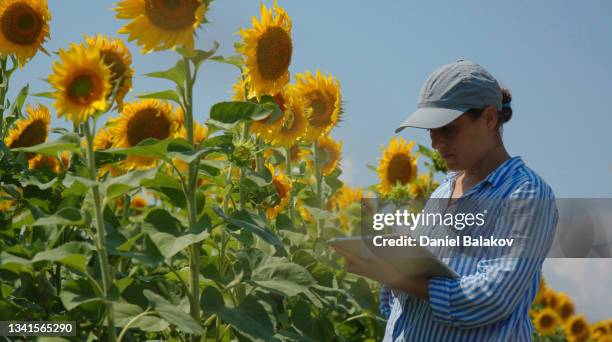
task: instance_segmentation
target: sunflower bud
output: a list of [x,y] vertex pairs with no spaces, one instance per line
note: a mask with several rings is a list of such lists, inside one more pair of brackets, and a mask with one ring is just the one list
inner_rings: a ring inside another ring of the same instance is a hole
[[239,140],[234,142],[234,150],[232,156],[232,160],[237,166],[242,167],[247,167],[251,166],[253,160],[255,155],[256,145],[251,141],[247,141]]

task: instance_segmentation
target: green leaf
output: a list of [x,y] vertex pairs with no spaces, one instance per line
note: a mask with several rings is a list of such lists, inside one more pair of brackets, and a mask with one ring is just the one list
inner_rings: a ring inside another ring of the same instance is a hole
[[231,102],[221,102],[212,106],[210,113],[210,118],[207,123],[209,123],[227,130],[244,120],[260,120],[272,114],[274,110],[270,108],[267,108],[262,105],[250,102],[245,102],[233,101]]
[[4,251],[0,253],[0,268],[6,269],[13,272],[17,273],[26,272],[32,272],[32,266],[30,260],[17,256],[16,256]]
[[149,169],[147,170],[137,170],[115,178],[110,178],[105,182],[104,187],[106,195],[106,201],[109,201],[124,194],[133,189],[139,187],[147,180],[154,179],[158,170],[154,169]]
[[270,341],[274,333],[273,317],[264,307],[264,303],[262,303],[252,296],[247,297],[238,308],[229,308],[225,306],[222,294],[220,293],[218,289],[212,286],[207,286],[203,291],[200,304],[204,312],[208,312],[216,314],[226,323],[230,324],[233,328],[246,337],[251,341]]
[[241,71],[244,64],[244,60],[242,55],[233,55],[231,56],[226,57],[220,56],[216,56],[209,58],[212,60],[221,63],[228,64],[236,66]]
[[49,156],[57,156],[59,152],[66,151],[76,152],[80,150],[80,139],[78,135],[73,133],[69,133],[62,136],[56,140],[51,142],[41,144],[29,147],[25,147],[15,148],[11,151],[20,152],[27,152],[41,154]]
[[[122,302],[117,302],[113,304],[115,316],[115,323],[117,327],[124,327],[136,316],[144,312],[138,305]],[[137,328],[149,332],[164,331],[169,325],[167,321],[159,317],[150,315],[142,316],[130,325],[130,328]]]
[[14,115],[16,110],[22,111],[21,110],[26,99],[29,91],[29,85],[25,85],[19,92],[15,100],[11,106],[7,114],[6,114],[8,118],[8,116],[12,116]]
[[196,322],[192,317],[178,308],[177,305],[171,303],[162,297],[149,290],[144,290],[143,295],[148,299],[150,304],[158,311],[161,317],[177,327],[177,329],[183,332],[191,334],[200,335],[203,333],[200,323]]
[[216,207],[214,209],[217,214],[227,222],[233,225],[246,230],[257,235],[268,243],[275,246],[279,250],[284,252],[284,247],[282,241],[273,233],[269,230],[262,227],[257,223],[258,219],[251,213],[245,210],[233,212],[230,217],[226,216],[220,208]]
[[143,231],[147,233],[158,248],[162,255],[168,259],[193,244],[203,240],[209,236],[207,231],[210,227],[210,221],[206,216],[206,220],[200,221],[201,224],[196,227],[197,231],[185,233],[184,228],[177,219],[164,209],[154,209],[146,215],[145,222],[149,224],[143,226]]
[[34,257],[31,262],[34,263],[42,261],[52,261],[59,262],[67,266],[83,272],[85,272],[88,263],[92,253],[93,247],[87,243],[72,241],[64,244],[57,248],[42,252],[37,253]]
[[33,226],[56,225],[81,225],[85,223],[85,219],[81,215],[80,210],[74,208],[66,207],[68,208],[63,208],[53,215],[45,217],[40,218],[34,222]]
[[67,310],[71,310],[81,305],[88,303],[102,301],[103,299],[97,294],[95,292],[90,283],[82,279],[76,280],[69,280],[62,283],[62,289],[59,296],[62,303]]
[[263,168],[262,173],[257,173],[256,171],[249,168],[245,168],[245,179],[251,182],[257,187],[263,187],[272,184],[272,176],[268,169],[269,168]]
[[314,285],[316,281],[305,268],[297,264],[290,262],[284,258],[274,257],[265,257],[260,263],[252,272],[251,279],[257,284],[271,291],[286,295],[290,297],[302,293],[308,292],[308,287]]
[[55,99],[55,96],[53,92],[38,92],[40,93],[35,93],[31,94],[32,96],[44,98]]
[[219,47],[219,43],[216,41],[214,41],[211,50],[198,50],[200,49],[189,50],[180,47],[175,50],[185,57],[189,58],[194,64],[197,67],[204,61],[212,56],[217,51]]
[[185,82],[185,65],[183,59],[179,59],[174,67],[164,71],[154,72],[144,74],[149,77],[165,79],[169,80],[173,82],[177,85],[182,87]]
[[181,105],[182,103],[179,95],[176,91],[172,90],[164,90],[166,91],[153,92],[149,92],[138,94],[135,96],[142,99],[151,99],[168,100],[173,101],[178,104]]

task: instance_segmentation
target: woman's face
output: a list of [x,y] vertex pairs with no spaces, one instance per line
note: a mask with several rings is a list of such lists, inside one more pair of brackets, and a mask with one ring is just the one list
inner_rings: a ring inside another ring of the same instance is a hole
[[439,128],[429,130],[433,148],[439,152],[444,160],[449,170],[457,171],[469,169],[484,157],[489,150],[495,146],[495,135],[497,116],[496,111],[494,107],[488,107],[479,118],[475,119],[470,117],[465,113],[447,125]]

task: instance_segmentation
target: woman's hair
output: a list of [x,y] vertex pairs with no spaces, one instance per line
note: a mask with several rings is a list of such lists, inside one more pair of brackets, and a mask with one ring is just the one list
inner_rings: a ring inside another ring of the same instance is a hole
[[[500,84],[500,88],[502,93],[502,103],[503,107],[501,111],[498,111],[498,126],[500,129],[502,125],[509,121],[512,117],[513,112],[510,105],[512,98],[511,91],[506,87]],[[466,112],[471,118],[475,119],[479,118],[484,110],[484,108],[472,108]]]

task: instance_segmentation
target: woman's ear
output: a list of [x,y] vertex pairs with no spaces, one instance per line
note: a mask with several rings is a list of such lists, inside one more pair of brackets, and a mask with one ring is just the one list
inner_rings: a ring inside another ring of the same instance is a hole
[[489,106],[484,109],[484,110],[482,114],[483,119],[485,120],[486,127],[491,130],[497,129],[497,124],[499,119],[497,113],[497,108],[493,106]]

